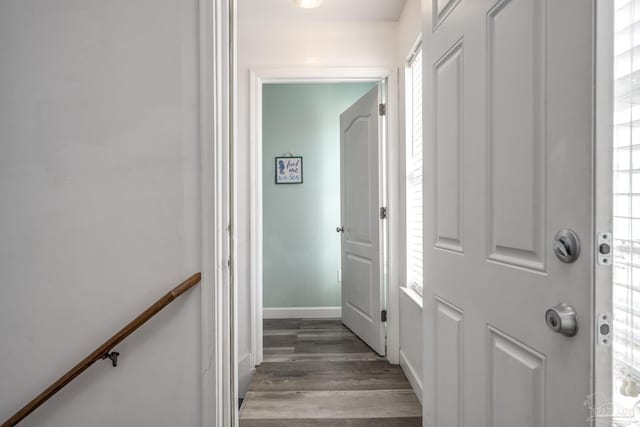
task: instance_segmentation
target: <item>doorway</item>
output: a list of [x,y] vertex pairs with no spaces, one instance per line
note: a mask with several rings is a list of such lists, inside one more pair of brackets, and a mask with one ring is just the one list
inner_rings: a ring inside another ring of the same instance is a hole
[[299,83],[267,84],[263,86],[262,152],[263,178],[262,182],[263,200],[263,315],[264,319],[300,318],[341,318],[341,282],[340,237],[335,228],[340,224],[340,146],[339,123],[340,114],[375,85],[371,82],[355,83]]
[[378,354],[384,356],[386,352],[385,303],[385,251],[383,237],[385,228],[383,197],[384,179],[379,172],[384,159],[384,109],[382,84],[371,82],[360,83],[268,84],[263,86],[262,124],[263,166],[263,318],[268,319],[330,318],[338,319]]
[[[369,69],[310,69],[306,70],[256,70],[252,72],[251,122],[252,172],[251,183],[254,212],[262,212],[253,217],[251,235],[252,259],[251,272],[252,366],[259,366],[264,359],[264,319],[293,319],[342,319],[342,288],[341,233],[336,233],[341,226],[340,151],[340,114],[373,88],[380,87],[380,103],[388,103],[386,94],[390,87],[388,78],[394,72]],[[380,128],[378,204],[383,207],[385,192],[385,169],[387,124]],[[388,300],[385,277],[385,229],[382,224],[380,235],[380,284],[379,304],[386,310]],[[278,183],[277,173],[282,165],[300,161],[300,178],[294,183]]]

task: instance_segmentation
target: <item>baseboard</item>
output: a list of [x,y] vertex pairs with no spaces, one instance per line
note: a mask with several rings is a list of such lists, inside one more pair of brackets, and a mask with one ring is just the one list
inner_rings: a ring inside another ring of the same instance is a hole
[[246,394],[249,388],[256,367],[251,366],[251,354],[246,354],[238,360],[238,393],[239,397],[243,398]]
[[341,307],[285,307],[281,308],[263,308],[263,319],[276,319],[299,318],[312,318],[316,319],[337,318],[342,318],[342,312]]
[[423,391],[422,380],[417,375],[415,370],[401,349],[400,352],[400,365],[402,369],[410,383],[415,393],[421,404],[423,403]]

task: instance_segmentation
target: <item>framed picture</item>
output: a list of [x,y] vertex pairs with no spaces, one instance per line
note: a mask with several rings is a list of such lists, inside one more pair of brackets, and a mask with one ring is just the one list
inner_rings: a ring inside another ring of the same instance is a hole
[[303,184],[303,157],[275,157],[275,184]]

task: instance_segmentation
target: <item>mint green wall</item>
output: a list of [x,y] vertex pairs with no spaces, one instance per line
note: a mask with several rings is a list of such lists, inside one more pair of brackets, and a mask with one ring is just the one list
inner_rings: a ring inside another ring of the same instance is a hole
[[[263,86],[263,273],[264,307],[314,307],[341,306],[341,287],[337,280],[337,273],[340,268],[340,236],[335,230],[340,223],[340,162],[339,115],[373,87],[371,83],[338,83],[334,84],[271,84]],[[275,185],[275,158],[288,152],[303,157],[304,183],[293,185]]]

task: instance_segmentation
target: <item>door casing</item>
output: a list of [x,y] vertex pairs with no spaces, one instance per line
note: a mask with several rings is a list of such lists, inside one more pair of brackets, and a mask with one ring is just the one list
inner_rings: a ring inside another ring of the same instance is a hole
[[233,254],[233,233],[227,233],[227,228],[233,221],[233,150],[235,135],[234,103],[237,97],[235,91],[236,74],[235,67],[236,36],[236,0],[198,0],[199,76],[198,88],[199,98],[199,122],[201,221],[201,264],[202,280],[200,285],[201,313],[201,419],[203,427],[237,426],[235,342],[236,330],[234,308],[235,292],[232,270],[226,266]]
[[[397,69],[357,67],[317,68],[279,67],[252,69],[250,75],[250,207],[251,216],[250,237],[251,350],[250,365],[252,369],[263,362],[263,303],[262,262],[263,258],[262,183],[262,88],[264,84],[283,83],[338,83],[371,82],[384,83],[387,108],[386,130],[383,134],[383,165],[381,169],[382,199],[389,212],[400,212],[400,200],[396,192],[389,192],[390,188],[398,188],[398,181],[401,155],[398,149],[398,102]],[[386,244],[387,255],[386,294],[388,315],[387,330],[387,357],[390,363],[399,364],[399,285],[403,267],[401,247],[402,243],[398,237],[401,225],[399,216],[390,214],[385,233],[381,238]],[[385,197],[390,194],[396,197]]]

